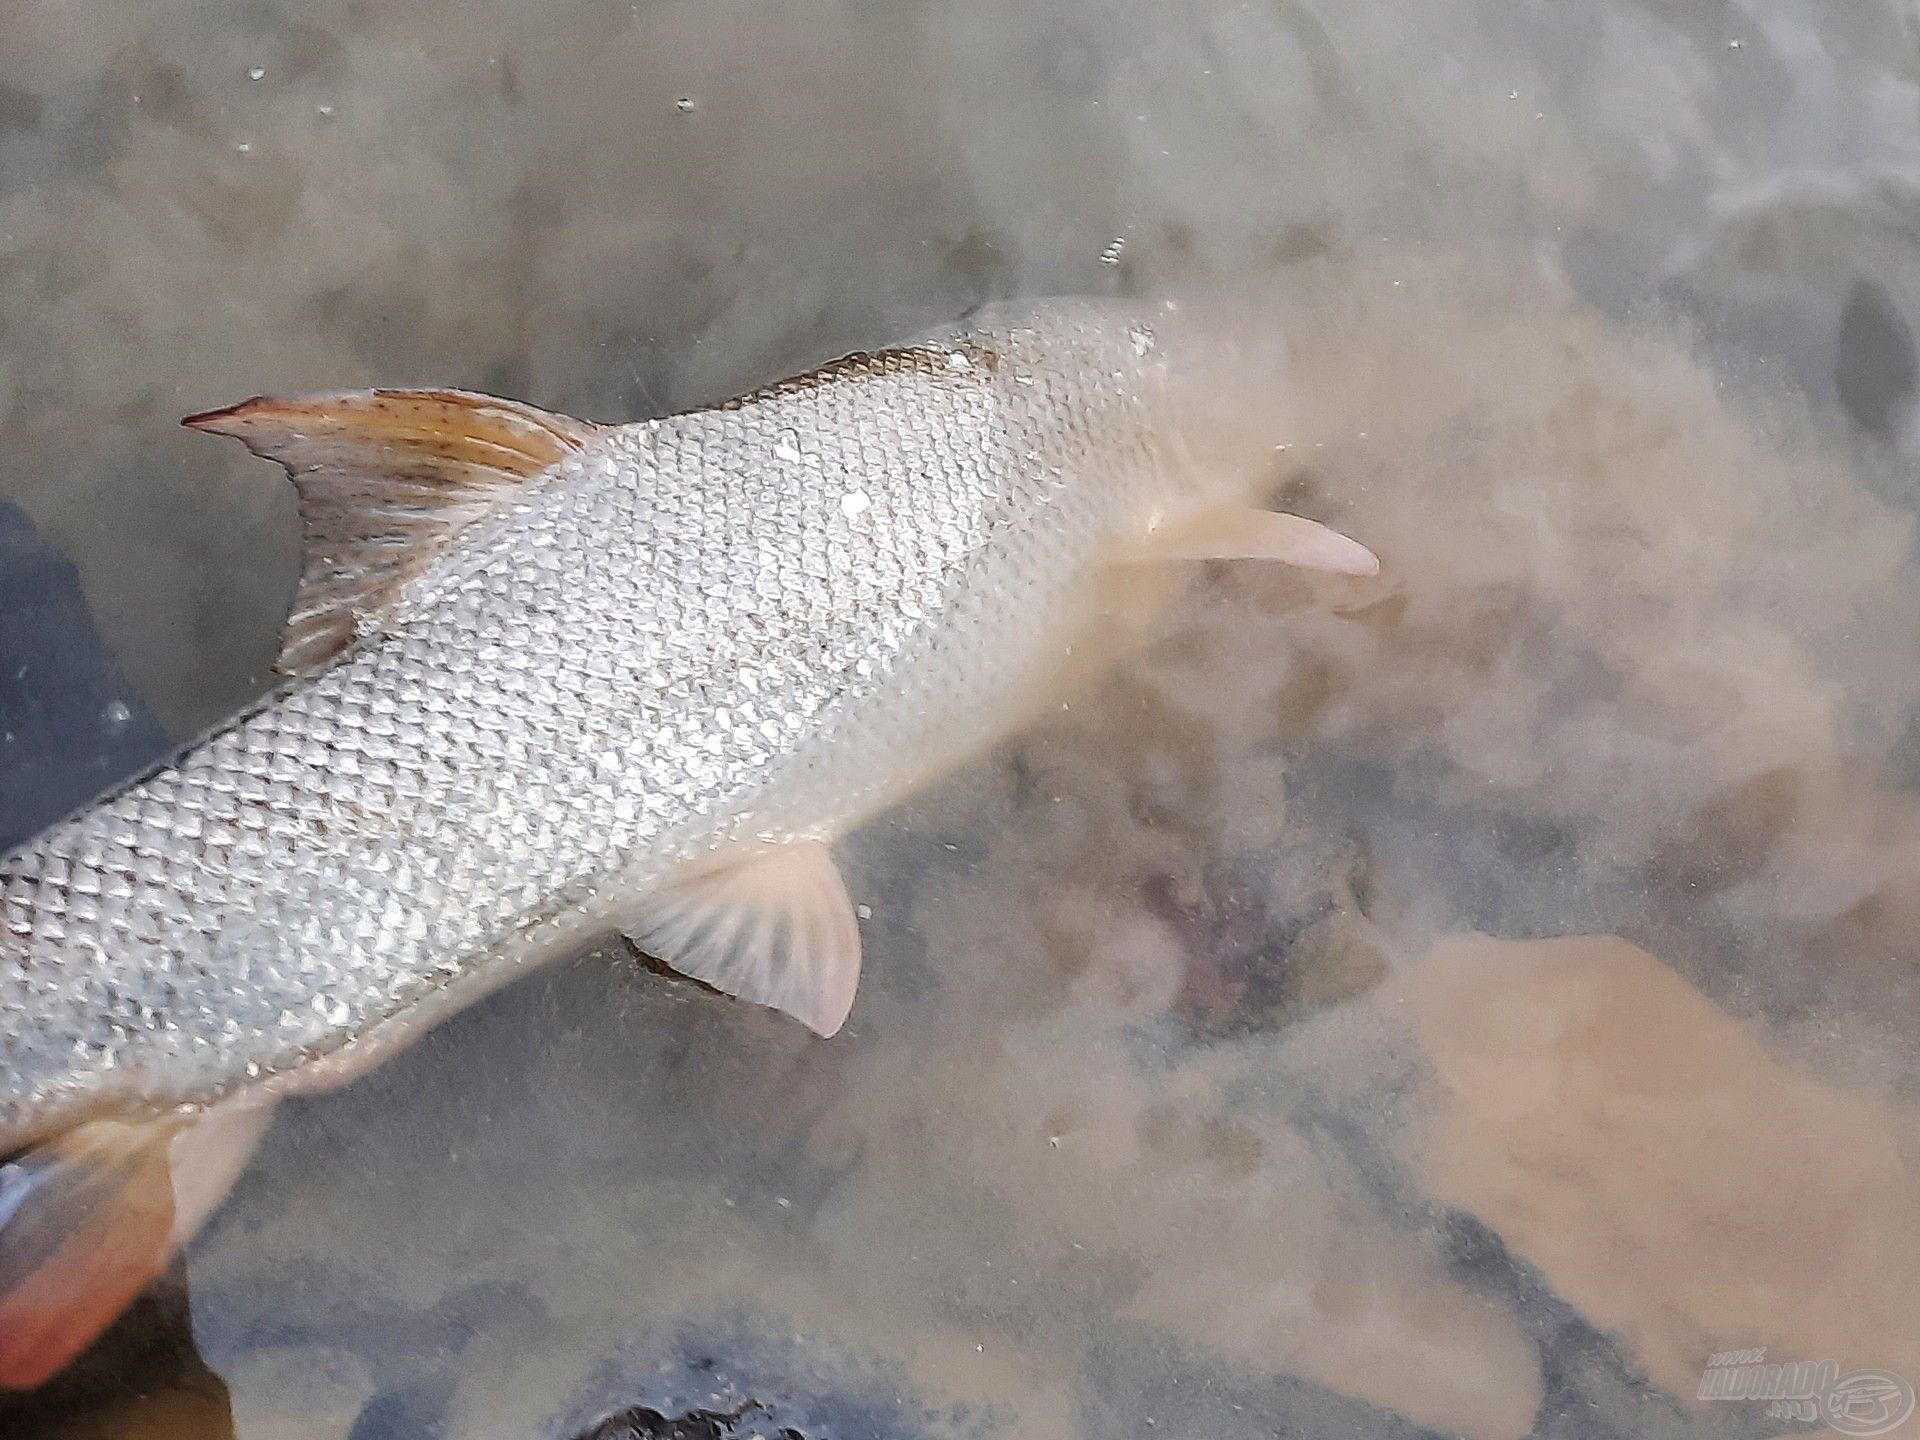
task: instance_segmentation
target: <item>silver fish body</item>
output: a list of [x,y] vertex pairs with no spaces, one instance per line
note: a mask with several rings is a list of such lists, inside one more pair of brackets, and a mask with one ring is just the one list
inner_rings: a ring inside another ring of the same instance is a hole
[[1196,484],[1165,446],[1166,350],[1138,314],[1068,304],[908,350],[857,358],[715,409],[602,431],[434,561],[379,632],[187,752],[177,763],[49,831],[0,864],[0,1155],[97,1115],[196,1107],[309,1070],[377,1035],[404,1032],[601,930],[674,872],[728,847],[834,835],[989,736],[1040,686],[1100,557]]

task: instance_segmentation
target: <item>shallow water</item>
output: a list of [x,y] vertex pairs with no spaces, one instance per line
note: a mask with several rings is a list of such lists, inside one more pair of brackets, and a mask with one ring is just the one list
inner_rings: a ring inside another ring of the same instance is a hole
[[291,497],[267,468],[176,429],[178,415],[263,390],[432,382],[495,390],[604,420],[714,399],[1004,295],[1228,289],[1293,341],[1286,498],[1379,551],[1377,582],[1211,569],[1147,649],[1050,719],[843,846],[869,949],[861,1003],[833,1043],[596,953],[496,996],[347,1091],[285,1110],[256,1165],[163,1294],[50,1399],[0,1416],[8,1434],[279,1437],[1082,1437],[1775,1435],[1820,1427],[1758,1401],[1698,1398],[1710,1357],[1737,1349],[1920,1380],[1920,592],[1913,558],[1920,283],[1920,32],[1895,3],[1032,3],[13,3],[0,11],[0,467],[15,523],[0,671],[6,829],[25,831],[261,688],[293,574]]

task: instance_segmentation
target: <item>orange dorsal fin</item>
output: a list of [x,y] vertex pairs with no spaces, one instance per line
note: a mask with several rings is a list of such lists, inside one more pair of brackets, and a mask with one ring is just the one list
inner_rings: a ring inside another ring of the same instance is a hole
[[189,428],[239,439],[255,454],[282,463],[297,487],[302,527],[302,575],[283,637],[278,669],[288,676],[312,673],[376,626],[395,607],[407,587],[462,529],[491,512],[523,484],[587,445],[600,427],[508,400],[451,390],[376,390],[258,398],[184,419]]

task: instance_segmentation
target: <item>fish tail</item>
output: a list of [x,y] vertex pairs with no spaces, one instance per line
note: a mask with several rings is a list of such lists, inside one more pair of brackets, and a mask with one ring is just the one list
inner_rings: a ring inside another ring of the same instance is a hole
[[83,1123],[0,1164],[0,1388],[19,1390],[38,1386],[71,1362],[157,1277],[229,1190],[264,1131],[272,1104],[233,1103],[192,1118],[104,1119]]

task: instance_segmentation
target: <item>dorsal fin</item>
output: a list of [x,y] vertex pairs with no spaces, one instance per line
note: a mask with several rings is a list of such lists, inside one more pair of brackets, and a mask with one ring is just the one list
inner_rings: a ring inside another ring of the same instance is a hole
[[302,576],[283,637],[278,669],[288,677],[312,672],[377,625],[405,589],[460,529],[486,514],[521,484],[587,445],[600,427],[511,401],[461,391],[376,389],[280,398],[256,397],[234,406],[187,417],[182,423],[193,429],[238,438],[255,454],[282,463],[297,487],[302,526]]

